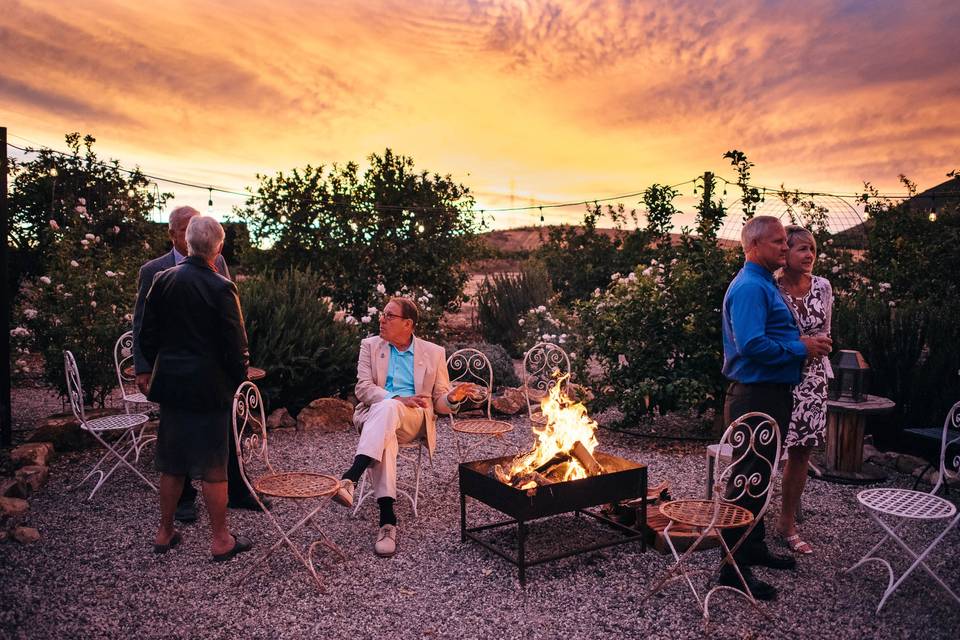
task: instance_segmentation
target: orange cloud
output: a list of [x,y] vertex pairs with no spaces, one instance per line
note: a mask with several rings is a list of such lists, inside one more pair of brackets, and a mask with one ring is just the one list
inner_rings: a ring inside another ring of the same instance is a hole
[[[597,1],[586,3],[505,0],[356,2],[76,2],[69,8],[33,0],[8,1],[0,41],[5,61],[0,82],[0,119],[15,134],[59,147],[63,132],[77,130],[97,135],[103,152],[157,173],[240,189],[253,184],[255,175],[304,165],[356,161],[387,146],[414,157],[421,168],[450,174],[474,189],[481,207],[587,199],[639,190],[653,182],[678,183],[708,169],[730,175],[720,155],[729,148],[743,148],[757,164],[755,178],[766,184],[852,191],[865,179],[896,191],[896,175],[903,171],[925,187],[958,166],[960,78],[953,70],[960,10],[955,2],[808,2],[674,3]],[[499,214],[497,225],[530,223],[538,214]],[[180,189],[176,203],[205,204],[206,194]],[[581,207],[548,212],[548,221],[580,217]],[[218,196],[218,208],[237,200]]]

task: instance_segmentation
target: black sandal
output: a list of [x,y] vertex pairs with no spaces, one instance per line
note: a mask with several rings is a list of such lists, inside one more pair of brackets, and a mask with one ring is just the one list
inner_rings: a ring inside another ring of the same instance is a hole
[[224,553],[212,555],[215,562],[223,562],[228,561],[238,554],[250,550],[252,547],[252,541],[240,535],[234,535],[235,543],[232,549]]
[[182,541],[182,537],[179,532],[175,531],[168,543],[164,544],[154,544],[153,546],[155,554],[163,554],[174,548]]

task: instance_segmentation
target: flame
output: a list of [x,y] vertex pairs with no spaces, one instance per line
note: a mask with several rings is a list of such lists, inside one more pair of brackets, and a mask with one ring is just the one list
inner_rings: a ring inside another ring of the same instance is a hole
[[[541,428],[534,426],[532,430],[536,438],[536,444],[532,451],[513,460],[510,475],[515,477],[533,471],[550,460],[559,453],[571,451],[575,442],[579,441],[592,454],[598,443],[594,434],[598,424],[587,415],[587,408],[580,402],[573,402],[563,391],[564,384],[570,375],[566,374],[560,377],[552,387],[548,395],[541,402],[541,409],[546,419],[546,424]],[[589,472],[573,457],[565,466],[562,481],[574,480],[587,477]]]

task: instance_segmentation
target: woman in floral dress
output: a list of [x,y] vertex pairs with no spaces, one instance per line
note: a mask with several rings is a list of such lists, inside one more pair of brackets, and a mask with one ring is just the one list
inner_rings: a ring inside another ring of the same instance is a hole
[[[782,509],[778,530],[788,547],[796,553],[810,554],[813,550],[809,543],[803,540],[797,531],[796,516],[806,481],[808,464],[813,449],[825,441],[827,409],[827,382],[829,363],[825,356],[805,362],[800,384],[793,389],[793,411],[785,443],[789,455],[782,477]],[[777,282],[788,305],[794,312],[801,335],[830,335],[833,290],[828,280],[812,274],[816,253],[816,242],[809,230],[790,224],[786,228],[789,250],[786,266],[778,273]]]

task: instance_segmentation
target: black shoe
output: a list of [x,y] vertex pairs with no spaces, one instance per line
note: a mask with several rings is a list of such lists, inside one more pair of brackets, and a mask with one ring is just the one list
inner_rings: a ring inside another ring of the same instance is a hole
[[[749,569],[745,567],[741,567],[741,572],[748,587],[754,598],[758,600],[769,601],[773,600],[777,597],[777,592],[776,588],[765,582],[754,577]],[[732,587],[740,591],[743,591],[743,585],[733,568],[728,565],[724,565],[721,571],[718,584],[722,586]]]
[[796,566],[796,559],[790,556],[771,553],[765,544],[752,547],[748,547],[744,546],[738,556],[739,565],[762,566],[773,569],[785,570],[794,569]]
[[190,502],[179,503],[175,512],[175,520],[184,523],[193,523],[197,518],[196,504],[191,500]]
[[[252,496],[248,495],[240,498],[230,498],[228,502],[228,508],[233,509],[240,509],[245,510],[260,511],[260,506]],[[272,504],[270,500],[264,497],[260,499],[266,509],[270,509]]]

